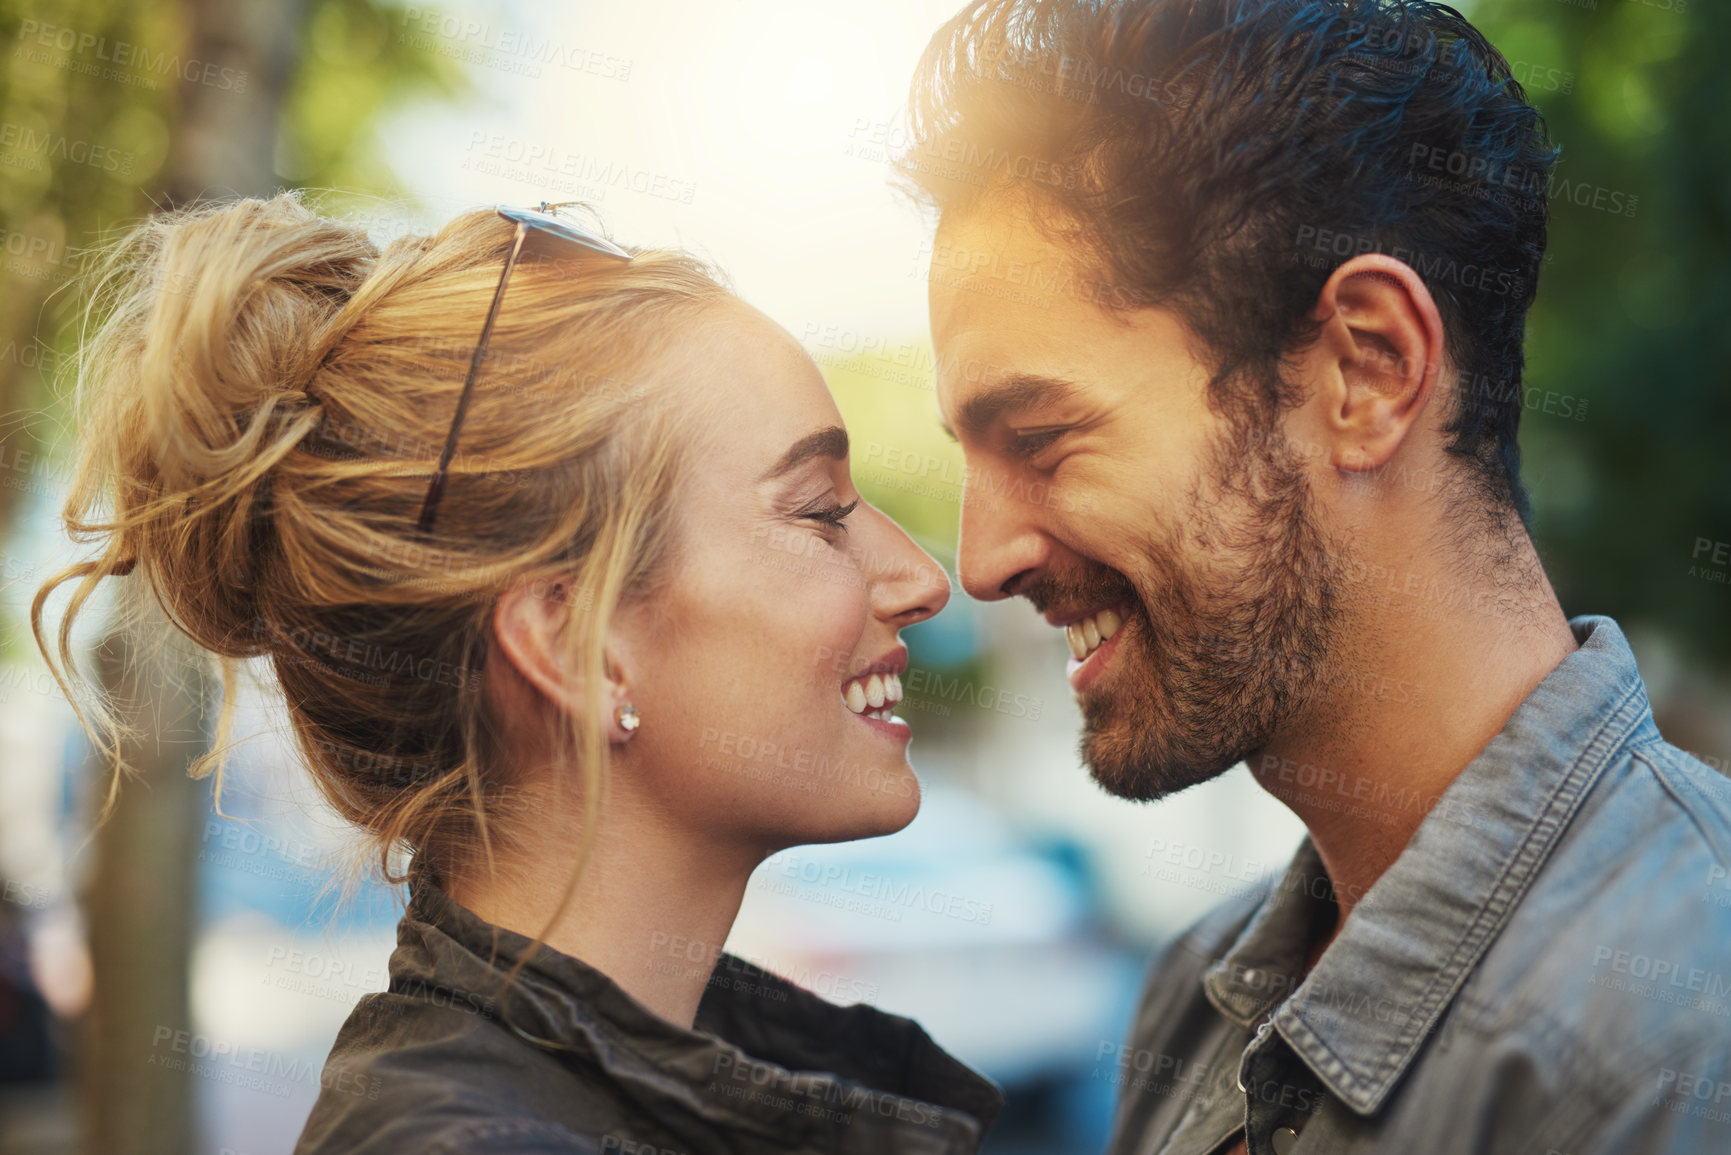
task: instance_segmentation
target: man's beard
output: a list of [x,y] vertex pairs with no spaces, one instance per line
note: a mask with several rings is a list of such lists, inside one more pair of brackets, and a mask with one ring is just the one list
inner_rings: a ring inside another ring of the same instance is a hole
[[1205,463],[1203,480],[1176,530],[1143,546],[1146,572],[1132,577],[1099,566],[1071,581],[1049,575],[1023,591],[1037,606],[1090,607],[1120,600],[1128,608],[1110,673],[1083,694],[1082,757],[1101,786],[1118,797],[1150,801],[1211,779],[1263,747],[1323,684],[1338,613],[1330,549],[1313,515],[1308,482],[1277,428],[1271,426],[1270,442],[1228,433],[1215,443]]

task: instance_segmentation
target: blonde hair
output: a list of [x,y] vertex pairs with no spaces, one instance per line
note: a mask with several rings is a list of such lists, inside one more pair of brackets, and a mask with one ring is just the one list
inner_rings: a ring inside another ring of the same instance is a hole
[[[224,694],[213,748],[192,766],[195,778],[216,770],[219,797],[239,660],[266,656],[283,691],[298,749],[328,803],[365,833],[387,882],[409,877],[392,863],[402,849],[441,874],[481,856],[491,863],[517,781],[502,754],[500,725],[476,690],[492,649],[491,610],[497,594],[521,582],[564,603],[566,656],[588,694],[581,712],[554,711],[552,740],[579,765],[584,815],[595,814],[608,755],[602,708],[605,635],[618,605],[651,591],[675,549],[672,514],[682,462],[678,406],[651,380],[657,352],[729,292],[712,269],[679,252],[638,251],[629,263],[580,256],[536,261],[533,238],[511,279],[465,419],[430,541],[415,524],[515,228],[490,210],[462,214],[432,236],[400,238],[379,252],[360,227],[323,218],[286,193],[153,216],[107,250],[90,292],[94,332],[79,357],[75,401],[80,445],[63,519],[74,541],[98,543],[100,552],[53,575],[34,595],[30,617],[37,644],[94,742],[114,766],[103,816],[113,808],[123,776],[123,720],[93,685],[73,693],[72,623],[105,576],[145,582],[174,625],[215,658]],[[58,635],[58,664],[43,635],[43,607],[52,591],[79,578]],[[582,866],[595,825],[583,820]]]

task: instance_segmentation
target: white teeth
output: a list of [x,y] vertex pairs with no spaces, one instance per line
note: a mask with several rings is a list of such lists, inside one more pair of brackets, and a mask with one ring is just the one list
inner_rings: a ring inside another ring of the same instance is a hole
[[893,707],[902,700],[903,688],[899,675],[892,672],[883,674],[874,673],[868,676],[851,679],[843,688],[843,697],[849,709],[854,713],[889,721],[893,715]]
[[1068,624],[1065,628],[1066,639],[1072,654],[1079,661],[1084,660],[1106,640],[1112,637],[1122,627],[1123,619],[1115,609],[1104,609],[1093,615]]

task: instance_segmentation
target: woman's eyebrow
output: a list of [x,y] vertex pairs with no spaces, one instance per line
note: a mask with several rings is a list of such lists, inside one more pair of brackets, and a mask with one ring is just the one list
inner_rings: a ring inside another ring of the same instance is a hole
[[831,457],[837,459],[845,459],[849,452],[849,440],[845,429],[839,426],[831,426],[813,432],[802,437],[791,446],[774,466],[761,475],[759,481],[765,481],[784,475],[813,457]]

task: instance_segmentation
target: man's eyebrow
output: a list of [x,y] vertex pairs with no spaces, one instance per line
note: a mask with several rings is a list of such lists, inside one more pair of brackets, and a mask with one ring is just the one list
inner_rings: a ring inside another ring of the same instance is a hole
[[[1030,374],[1011,373],[990,387],[975,394],[962,404],[957,419],[962,431],[973,437],[979,437],[1006,411],[1059,402],[1073,394],[1077,387],[1075,383],[1066,379]],[[945,429],[954,438],[954,433],[946,424]]]
[[849,454],[849,440],[845,429],[839,426],[831,426],[810,433],[796,441],[783,455],[778,462],[760,477],[761,482],[782,476],[814,457],[828,457],[843,459]]

